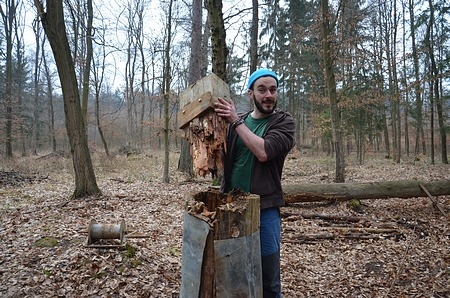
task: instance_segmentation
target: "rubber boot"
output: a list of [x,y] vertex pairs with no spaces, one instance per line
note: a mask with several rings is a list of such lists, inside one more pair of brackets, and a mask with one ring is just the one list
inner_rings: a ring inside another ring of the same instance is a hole
[[281,298],[281,291],[280,268],[280,250],[275,253],[267,256],[261,256],[262,266],[263,292],[263,298]]

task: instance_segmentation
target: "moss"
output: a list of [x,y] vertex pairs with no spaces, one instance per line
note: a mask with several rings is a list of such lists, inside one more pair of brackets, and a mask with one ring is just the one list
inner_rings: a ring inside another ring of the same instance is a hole
[[35,244],[38,247],[45,247],[47,248],[56,246],[58,244],[58,240],[54,238],[49,237],[45,237],[36,241]]
[[361,211],[362,207],[361,201],[357,199],[354,199],[350,200],[347,204],[348,207],[353,210],[358,212]]
[[180,256],[181,254],[181,252],[179,248],[177,247],[169,247],[168,250],[170,254],[170,255],[175,256]]

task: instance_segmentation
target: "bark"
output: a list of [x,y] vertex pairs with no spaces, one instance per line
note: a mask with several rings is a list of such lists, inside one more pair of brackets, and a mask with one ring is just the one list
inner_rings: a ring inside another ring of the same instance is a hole
[[428,182],[413,180],[400,180],[398,181],[384,181],[378,182],[356,183],[317,184],[310,184],[284,185],[283,190],[285,193],[284,198],[287,203],[327,201],[343,201],[355,199],[359,200],[368,199],[410,198],[417,197],[426,197],[429,195],[420,187],[421,183],[429,192],[432,196],[450,195],[450,180],[444,180]]
[[258,63],[258,0],[252,0],[252,17],[250,43],[250,73],[252,73],[256,70]]
[[[192,4],[192,14],[191,18],[192,22],[191,35],[191,43],[190,45],[191,49],[189,65],[189,73],[188,82],[190,86],[202,77],[201,69],[202,53],[202,0],[194,0]],[[182,138],[181,143],[181,148],[180,157],[178,163],[178,170],[187,174],[191,177],[194,177],[193,166],[193,161],[189,142],[186,138]]]
[[3,23],[4,29],[4,34],[6,41],[6,62],[5,71],[6,75],[5,82],[5,103],[6,117],[5,134],[5,154],[7,158],[13,158],[12,149],[12,117],[13,79],[13,65],[12,61],[13,59],[12,55],[13,43],[12,45],[13,20],[16,16],[16,4],[14,0],[5,2],[7,6],[6,11],[7,12],[3,11],[3,6],[0,6],[0,11]]
[[322,42],[323,58],[325,73],[326,87],[330,104],[330,109],[332,125],[334,149],[335,149],[336,165],[335,182],[341,183],[345,181],[344,147],[341,129],[341,117],[338,105],[338,101],[337,94],[335,76],[333,66],[333,50],[331,41],[332,35],[332,31],[329,19],[329,15],[328,0],[321,0],[322,18]]
[[86,53],[84,69],[83,76],[82,97],[81,101],[82,105],[82,113],[84,122],[86,127],[88,126],[88,104],[89,90],[89,86],[91,67],[91,62],[93,54],[92,36],[93,10],[92,4],[92,0],[87,0],[87,11],[88,15],[86,33]]
[[169,174],[169,108],[170,88],[171,76],[170,53],[172,33],[171,31],[172,19],[172,10],[173,0],[169,0],[169,10],[167,20],[167,42],[165,52],[164,76],[163,80],[164,80],[163,86],[164,92],[164,163],[163,182],[168,184],[170,179]]
[[226,71],[226,68],[228,56],[228,49],[226,45],[226,33],[224,25],[223,15],[222,10],[222,0],[207,0],[207,6],[211,29],[212,58],[212,72],[218,76],[224,81],[228,83]]
[[415,30],[416,30],[415,24],[414,7],[414,0],[409,0],[410,23],[411,39],[412,52],[414,69],[414,88],[416,107],[417,116],[416,125],[416,134],[415,155],[419,154],[420,150],[420,143],[422,147],[422,154],[426,154],[426,148],[424,135],[423,124],[423,116],[422,111],[423,101],[421,95],[422,91],[420,85],[420,81],[419,72],[420,70],[418,52],[416,42]]
[[73,194],[75,198],[92,195],[98,195],[101,193],[97,185],[90,154],[87,143],[86,130],[83,120],[75,70],[66,33],[62,0],[49,0],[46,2],[47,6],[47,12],[39,1],[35,0],[35,4],[46,34],[51,46],[56,64],[62,89],[66,122],[66,127],[71,148],[75,177],[75,190]]
[[[54,111],[53,94],[53,88],[50,70],[46,59],[46,55],[45,54],[41,57],[43,57],[43,63],[46,83],[47,85],[47,91],[49,103],[49,129],[51,140],[52,148],[52,152],[56,152],[57,148],[56,138],[55,127],[55,115]],[[42,49],[44,49],[44,42],[42,42]]]
[[[437,67],[434,52],[434,46],[433,48],[431,29],[434,25],[434,8],[433,4],[431,0],[429,0],[430,16],[429,25],[427,29],[426,40],[426,44],[428,48],[431,65],[431,74],[432,78],[430,84],[434,84],[434,101],[436,102],[437,114],[438,118],[439,130],[441,145],[441,159],[443,164],[448,164],[447,153],[447,146],[446,129],[444,119],[443,105],[439,90],[439,79],[440,75]],[[433,96],[432,94],[429,96]]]

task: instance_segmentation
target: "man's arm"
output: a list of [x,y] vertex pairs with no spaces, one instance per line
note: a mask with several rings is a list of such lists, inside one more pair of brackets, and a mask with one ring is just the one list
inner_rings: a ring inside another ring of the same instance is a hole
[[265,140],[255,134],[243,123],[235,128],[236,131],[244,143],[247,147],[255,156],[260,162],[264,162],[267,161],[267,155],[265,149]]
[[[258,136],[251,131],[244,123],[235,127],[236,131],[244,143],[247,147],[256,157],[260,162],[265,162],[267,159],[267,155],[265,149],[265,143],[264,139]],[[216,114],[223,118],[230,123],[238,120],[239,118],[233,101],[231,99],[229,102],[221,98],[218,98],[218,102],[214,104]]]

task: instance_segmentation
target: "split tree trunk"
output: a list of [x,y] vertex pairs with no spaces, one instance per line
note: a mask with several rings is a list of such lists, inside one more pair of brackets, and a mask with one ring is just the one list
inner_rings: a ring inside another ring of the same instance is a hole
[[240,297],[257,298],[262,297],[262,279],[259,230],[260,218],[260,199],[257,195],[241,193],[237,191],[225,194],[215,190],[210,190],[206,192],[200,192],[193,195],[186,201],[183,229],[182,264],[182,279],[180,293],[180,298],[200,297],[204,298],[225,297]]
[[426,193],[420,186],[421,183],[429,192],[432,196],[450,195],[450,180],[444,180],[428,182],[415,180],[401,180],[399,181],[384,181],[378,182],[356,183],[314,184],[283,185],[284,196],[286,203],[310,202],[321,201],[344,201],[354,199],[362,200],[363,199],[377,199],[400,198],[427,197]]

